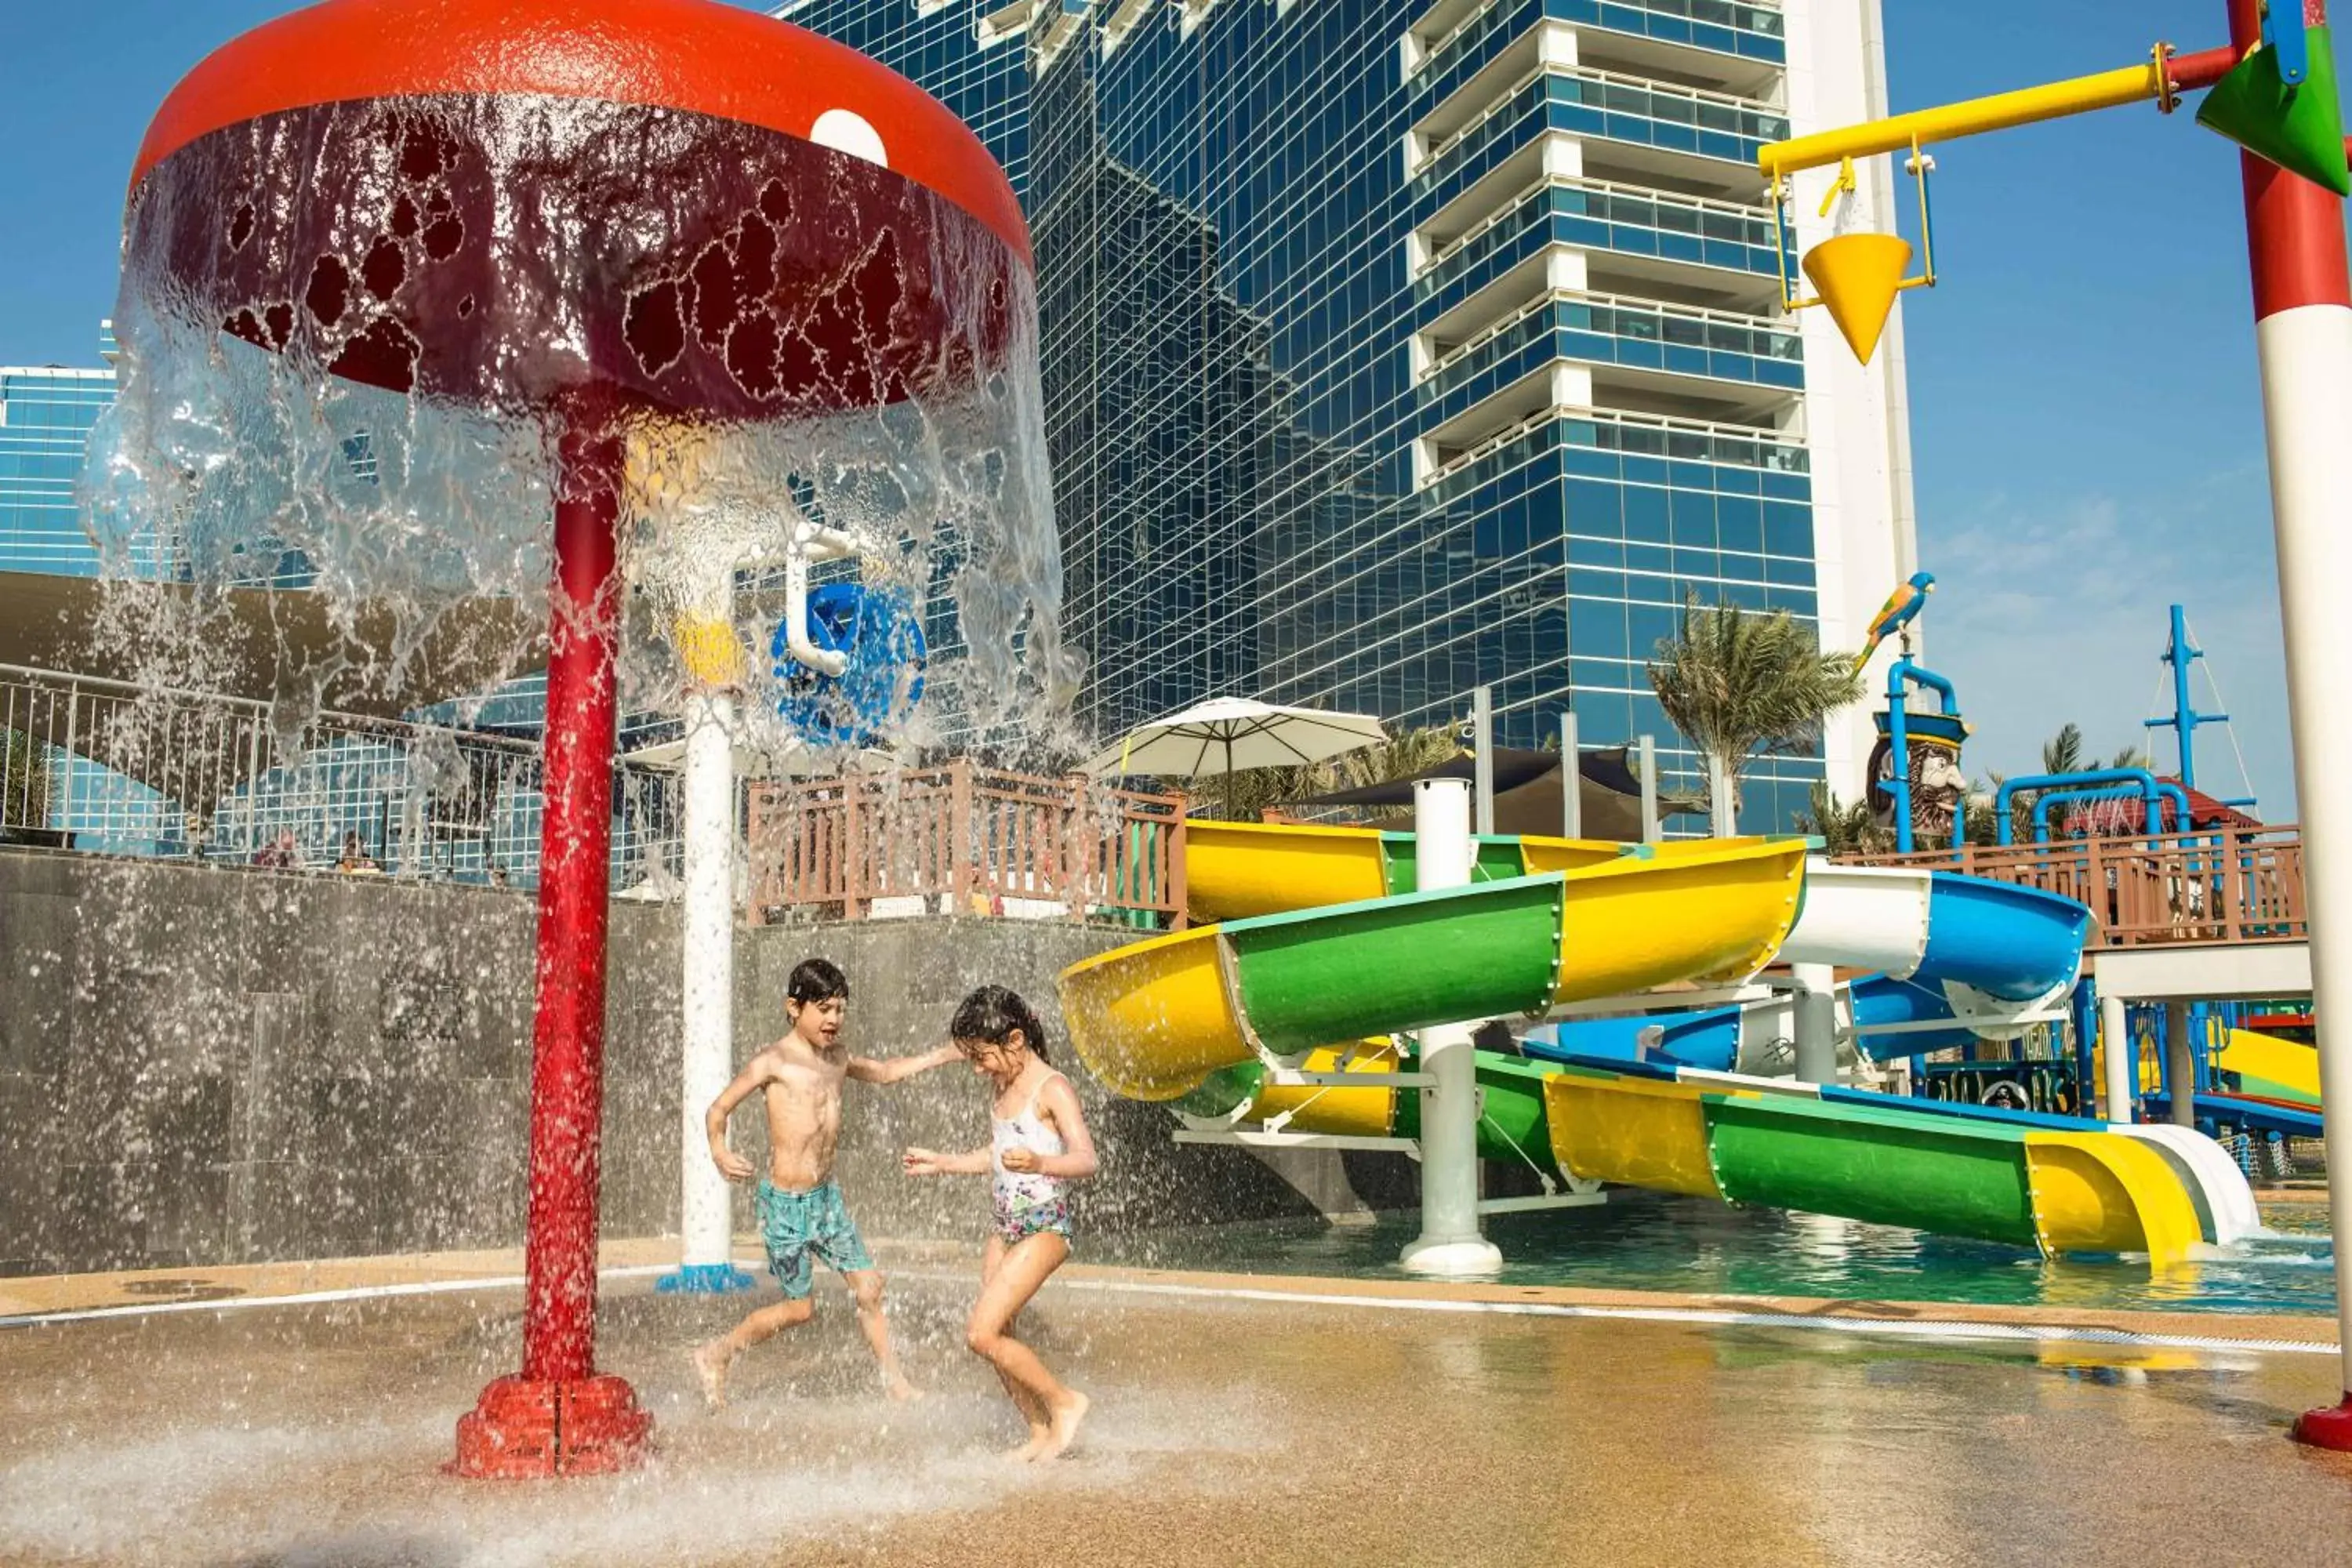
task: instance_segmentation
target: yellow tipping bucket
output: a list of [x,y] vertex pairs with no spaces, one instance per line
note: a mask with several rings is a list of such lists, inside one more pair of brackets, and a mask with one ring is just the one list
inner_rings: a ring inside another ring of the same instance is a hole
[[1872,233],[1853,233],[1832,237],[1813,247],[1803,256],[1801,267],[1857,359],[1866,365],[1873,355],[1913,254],[1911,246],[1897,236]]

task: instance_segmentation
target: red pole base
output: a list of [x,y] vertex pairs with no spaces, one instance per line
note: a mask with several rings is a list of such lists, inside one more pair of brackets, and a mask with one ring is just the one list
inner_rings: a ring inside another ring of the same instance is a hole
[[2352,1452],[2352,1392],[2348,1392],[2337,1406],[2312,1409],[2299,1417],[2293,1430],[2293,1436],[2298,1441],[2310,1446],[2338,1451]]
[[519,1479],[611,1473],[635,1468],[644,1458],[653,1419],[638,1406],[627,1382],[609,1374],[566,1382],[534,1381],[517,1374],[498,1378],[485,1387],[476,1410],[458,1418],[457,1457],[446,1468],[449,1473],[469,1479]]

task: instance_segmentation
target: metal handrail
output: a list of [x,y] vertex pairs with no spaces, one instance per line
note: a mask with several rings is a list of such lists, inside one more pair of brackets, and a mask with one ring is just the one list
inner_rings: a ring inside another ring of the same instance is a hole
[[1455,456],[1431,472],[1428,483],[1435,483],[1516,439],[1555,422],[1584,422],[1701,435],[1712,439],[1734,439],[1800,451],[1808,450],[1806,443],[1752,427],[1593,407],[1556,405],[1538,412]]
[[[396,873],[529,884],[537,878],[541,754],[536,742],[447,726],[324,710],[285,727],[268,702],[16,665],[0,665],[0,731],[5,731],[7,766],[0,790],[0,838],[84,852],[279,865],[331,862],[350,834],[382,868]],[[668,871],[677,853],[671,776],[616,763],[615,872],[656,875]]]
[[[1760,236],[1769,236],[1769,216],[1764,209],[1683,194],[1580,176],[1545,174],[1513,195],[1497,210],[1426,258],[1417,276],[1432,274],[1479,237],[1521,214],[1528,199],[1551,187],[1578,189],[1666,206],[1724,214],[1757,226]],[[1769,247],[1769,237],[1738,242]]]
[[1657,300],[1570,289],[1552,289],[1532,299],[1514,313],[1477,333],[1431,363],[1419,379],[1432,381],[1455,363],[1559,303],[1581,303],[1633,314],[1727,326],[1738,331],[1760,333],[1795,342],[1801,341],[1794,328],[1774,324],[1784,318],[1713,310]]
[[[1548,78],[1584,81],[1640,91],[1654,96],[1727,106],[1743,112],[1780,119],[1785,124],[1788,113],[1763,100],[1585,67],[1543,61],[1513,82],[1490,107],[1440,142],[1431,146],[1407,177],[1416,182],[1432,171],[1445,157],[1497,116],[1526,110],[1517,100],[1528,88]],[[1769,140],[1760,134],[1749,140]]]
[[[1514,0],[1487,0],[1439,38],[1430,43],[1409,74],[1409,79],[1423,77],[1437,68],[1442,57],[1453,50],[1475,27],[1491,23],[1496,13]],[[1701,20],[1694,12],[1692,0],[1617,0],[1630,8],[1662,15]],[[1780,12],[1778,0],[1736,0],[1739,6],[1759,11]],[[1740,31],[1759,31],[1739,28],[1737,23],[1718,23]],[[1619,31],[1601,23],[1601,31]]]

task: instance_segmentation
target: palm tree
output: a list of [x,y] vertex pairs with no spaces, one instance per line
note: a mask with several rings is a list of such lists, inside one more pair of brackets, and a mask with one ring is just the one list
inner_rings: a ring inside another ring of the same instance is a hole
[[[2041,747],[2042,772],[2046,774],[2064,774],[2090,771],[2147,768],[2151,762],[2145,749],[2126,744],[2107,761],[2084,757],[2084,738],[2079,725],[2069,721]],[[1980,792],[1971,789],[1963,837],[1967,843],[1989,845],[1997,842],[1997,814],[1991,805],[2006,778],[1999,772],[1990,773]],[[2032,813],[2042,791],[2021,789],[2011,796],[2010,810],[2012,841],[2029,843],[2033,837]]]
[[[2150,767],[2150,759],[2143,748],[2126,745],[2107,761],[2084,760],[2080,727],[2070,722],[2042,746],[2042,773],[2050,774]],[[1992,806],[2006,778],[2000,772],[1989,772],[1982,784],[1972,786],[1967,800],[1963,842],[1990,846],[1997,842],[1998,815]],[[2033,838],[2032,813],[2042,791],[2021,788],[2011,795],[2009,812],[2012,842],[2026,843]]]
[[1808,755],[1828,714],[1860,699],[1864,685],[1850,653],[1823,653],[1812,631],[1784,610],[1759,615],[1729,604],[1702,606],[1694,594],[1685,595],[1678,637],[1661,640],[1646,671],[1667,719],[1707,758],[1720,765],[1737,814],[1740,775],[1757,754]]
[[1197,815],[1241,822],[1258,822],[1266,809],[1285,806],[1335,788],[1331,765],[1328,763],[1238,770],[1223,777],[1211,806]]
[[1400,731],[1382,743],[1346,753],[1335,760],[1337,770],[1348,788],[1359,788],[1414,776],[1461,755],[1464,750],[1455,730],[1448,726],[1423,726]]
[[2149,765],[2146,750],[2132,744],[2120,749],[2112,759],[2103,762],[2084,758],[2083,735],[2079,725],[2070,721],[2042,747],[2042,773],[2059,774],[2087,771],[2140,768]]
[[2042,772],[2051,774],[2063,774],[2082,771],[2082,732],[2078,725],[2069,721],[2051,740],[2045,742],[2042,748]]
[[1832,857],[1882,852],[1894,847],[1893,833],[1876,826],[1868,798],[1843,803],[1832,794],[1825,781],[1815,781],[1810,787],[1810,809],[1796,819],[1801,831],[1823,839],[1824,853]]
[[1359,749],[1327,762],[1313,764],[1241,770],[1230,775],[1228,793],[1221,798],[1216,815],[1229,820],[1256,822],[1266,809],[1283,807],[1333,790],[1359,788],[1415,775],[1461,754],[1462,748],[1451,726],[1424,726],[1399,731],[1381,743]]

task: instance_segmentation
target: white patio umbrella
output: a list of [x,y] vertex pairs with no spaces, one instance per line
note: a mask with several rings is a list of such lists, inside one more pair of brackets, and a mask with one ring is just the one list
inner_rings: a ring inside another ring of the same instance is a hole
[[1230,777],[1236,770],[1308,764],[1388,740],[1380,720],[1369,715],[1278,706],[1244,699],[1220,696],[1136,728],[1087,760],[1080,770],[1096,777],[1139,773],[1193,779],[1205,773],[1221,772],[1227,779],[1227,805],[1231,804]]

